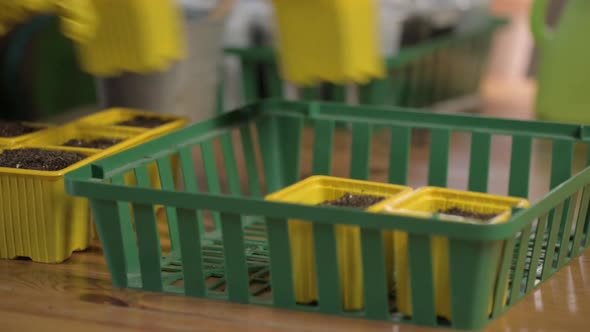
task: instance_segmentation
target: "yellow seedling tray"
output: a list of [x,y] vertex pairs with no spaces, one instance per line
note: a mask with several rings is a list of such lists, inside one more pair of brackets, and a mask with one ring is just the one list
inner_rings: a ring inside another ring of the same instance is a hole
[[24,144],[9,148],[39,148],[49,150],[57,150],[76,151],[89,156],[85,159],[60,171],[43,171],[8,168],[0,168],[0,259],[11,259],[19,257],[30,257],[34,262],[51,263],[59,263],[70,257],[74,251],[86,249],[89,245],[91,237],[89,204],[87,199],[75,197],[65,194],[64,175],[100,158],[99,150],[67,148],[62,149],[30,144]]
[[341,83],[357,82],[362,83],[371,79],[385,77],[385,61],[381,54],[379,37],[378,4],[376,0],[273,0],[278,24],[278,47],[282,73],[285,79],[300,85],[309,85],[322,81]]
[[[54,172],[4,168],[0,168],[0,189],[2,193],[0,200],[0,258],[30,257],[34,261],[48,263],[58,263],[68,258],[73,251],[86,249],[92,236],[90,207],[87,199],[73,198],[65,193],[64,174],[94,161],[120,152],[181,128],[188,123],[188,119],[135,110],[119,109],[111,109],[88,116],[59,127],[52,127],[48,129],[19,137],[7,144],[5,148],[35,147],[44,149],[74,151],[86,154],[90,157],[63,170]],[[61,146],[67,141],[74,138],[81,139],[106,138],[124,138],[122,142],[102,150],[96,149]],[[172,121],[156,128],[140,128],[114,125],[115,123],[131,119],[137,115],[161,117]],[[161,188],[157,164],[148,167],[153,188]],[[126,185],[136,185],[135,174],[129,173],[126,177]],[[179,159],[177,155],[171,159],[173,169],[178,170]]]
[[[495,224],[507,222],[512,217],[512,208],[527,208],[530,204],[528,200],[521,198],[499,196],[487,194],[434,187],[423,187],[406,196],[399,200],[386,200],[377,205],[374,209],[378,212],[383,212],[420,218],[430,219],[437,215],[441,222],[463,222],[483,224]],[[437,315],[451,320],[451,290],[449,266],[449,239],[441,236],[435,236],[432,240],[433,269],[434,277]],[[410,279],[408,244],[408,234],[404,232],[391,231],[388,236],[393,238],[394,248],[398,308],[404,315],[412,316],[412,301]],[[458,208],[472,213],[487,214],[497,214],[492,220],[480,221],[468,218],[438,213],[442,210],[446,210],[451,208]],[[490,313],[492,308],[493,297],[490,301]]]
[[174,62],[183,58],[186,52],[185,37],[183,27],[183,16],[176,0],[91,0],[98,24],[91,38],[87,41],[78,45],[79,59],[82,69],[97,76],[115,76],[125,72],[134,72],[138,73],[164,71]]
[[[79,127],[98,128],[116,133],[134,134],[138,135],[136,140],[130,140],[129,144],[125,146],[119,146],[120,149],[126,149],[156,138],[185,127],[189,122],[188,118],[171,115],[155,113],[132,109],[122,108],[113,108],[81,118],[71,124]],[[120,122],[130,120],[137,116],[141,116],[156,117],[171,120],[171,121],[158,127],[152,128],[146,128],[116,125]],[[152,164],[148,168],[152,181],[151,186],[158,189],[161,188],[160,176],[158,168],[156,164]],[[172,168],[175,172],[175,182],[178,178],[178,173],[180,162],[179,156],[176,155],[171,158]],[[126,178],[127,185],[136,185],[135,175],[129,174]],[[110,153],[115,153],[119,151],[113,151]]]
[[[95,127],[112,127],[113,130],[128,130],[129,133],[135,132],[145,134],[145,137],[151,138],[159,137],[170,132],[181,128],[187,125],[190,119],[186,118],[167,114],[162,114],[127,108],[112,108],[83,117],[71,123],[80,126]],[[137,116],[155,117],[170,120],[172,121],[155,128],[146,128],[116,125],[120,122],[130,120]]]
[[[347,193],[385,196],[387,200],[402,196],[411,192],[411,188],[404,186],[338,178],[326,176],[313,176],[267,196],[267,200],[309,205],[317,205],[327,200],[335,200]],[[343,306],[345,310],[361,310],[364,306],[363,277],[362,268],[360,233],[359,227],[336,225],[337,252],[343,298]],[[310,303],[318,300],[317,278],[313,232],[313,226],[311,222],[299,220],[289,220],[289,230],[293,263],[293,274],[296,300],[300,303]],[[372,211],[372,207],[368,207],[367,211]]]
[[37,128],[43,128],[34,132],[19,136],[13,137],[0,137],[0,146],[11,146],[25,142],[35,138],[41,135],[43,135],[50,129],[54,127],[53,125],[49,124],[41,123],[21,122],[21,124]]

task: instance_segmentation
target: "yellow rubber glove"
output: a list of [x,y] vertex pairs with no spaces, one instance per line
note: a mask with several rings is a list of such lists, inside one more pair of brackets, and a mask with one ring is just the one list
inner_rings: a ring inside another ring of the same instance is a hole
[[31,11],[27,10],[23,3],[16,0],[0,0],[0,35],[3,35],[13,28],[13,26],[22,22],[28,19],[32,15]]
[[[61,18],[62,26],[62,30],[65,36],[80,44],[84,44],[90,41],[95,35],[97,31],[99,22],[97,17],[96,10],[91,0],[56,0],[57,12]],[[40,0],[31,0],[34,1],[42,1]]]
[[97,21],[95,11],[90,0],[0,0],[0,35],[5,34],[16,25],[25,21],[35,15],[44,14],[54,14],[60,17],[62,24],[62,30],[67,37],[79,43],[84,43],[89,41],[93,36],[96,30]]

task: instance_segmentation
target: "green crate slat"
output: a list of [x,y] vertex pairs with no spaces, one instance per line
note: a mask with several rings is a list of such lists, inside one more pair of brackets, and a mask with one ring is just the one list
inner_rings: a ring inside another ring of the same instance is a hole
[[559,227],[561,222],[564,211],[564,206],[565,202],[563,202],[550,212],[549,217],[548,225],[549,233],[549,237],[545,254],[542,276],[542,280],[546,280],[554,271],[553,262],[553,257],[555,252],[557,239],[558,239],[559,228],[552,222],[557,222]]
[[389,314],[388,306],[387,287],[383,238],[382,232],[378,230],[374,230],[362,229],[361,234],[362,258],[363,275],[365,295],[365,316],[370,319],[375,319],[379,320],[388,318]]
[[160,261],[162,254],[155,213],[152,205],[138,204],[133,204],[133,209],[135,213],[136,229],[138,240],[139,257],[142,285],[144,289],[151,291],[163,291],[163,286]]
[[225,276],[227,284],[227,288],[228,298],[232,301],[240,303],[249,303],[249,296],[248,269],[246,263],[244,241],[241,216],[238,214],[221,213],[222,238],[224,243],[225,272]]
[[512,147],[509,181],[509,195],[517,197],[528,197],[529,191],[529,176],[531,164],[532,152],[532,138],[528,136],[513,136]]
[[435,325],[436,321],[436,314],[433,272],[433,268],[432,245],[431,238],[427,236],[418,236],[410,234],[408,238],[411,283],[412,309],[413,314],[412,321],[422,325]]
[[[175,190],[175,184],[173,174],[173,170],[171,164],[170,157],[166,156],[158,159],[157,162],[160,178],[161,185],[163,190]],[[165,212],[166,210],[167,221],[169,232],[171,239],[172,249],[174,250],[178,249],[179,241],[178,221],[176,211],[173,207],[166,207]]]
[[179,238],[179,244],[183,269],[183,275],[185,294],[191,296],[204,297],[206,293],[205,281],[203,271],[203,263],[201,243],[200,223],[197,217],[197,211],[188,209],[177,209]]
[[277,128],[280,139],[281,145],[285,147],[292,147],[288,149],[283,148],[279,150],[281,154],[281,166],[283,185],[284,186],[294,183],[299,180],[301,164],[302,145],[304,122],[301,118],[287,118],[283,119],[278,119]]
[[335,123],[333,121],[325,120],[317,120],[315,123],[315,136],[313,152],[313,170],[314,174],[329,175],[332,173],[332,161],[334,138]]
[[279,143],[270,141],[262,140],[260,145],[264,167],[266,174],[267,188],[269,192],[273,192],[298,180],[300,175],[300,160],[303,123],[299,118],[291,118],[279,119],[268,117],[264,117],[257,127],[259,137],[278,137]]
[[468,186],[469,190],[480,192],[487,192],[490,163],[491,149],[491,135],[487,133],[479,133],[475,132],[472,136],[470,155],[470,169]]
[[[156,216],[153,205],[143,204],[132,204],[135,217],[135,223],[138,241],[140,270],[142,275],[142,285],[146,290],[155,291],[162,291],[163,285],[161,270],[161,260],[162,254]],[[135,171],[138,186],[143,187],[151,187],[151,179],[148,170],[146,166],[139,166]]]
[[[179,157],[181,166],[181,170],[184,181],[184,186],[186,191],[190,193],[199,193],[199,186],[195,169],[192,152],[190,147],[185,147],[179,148]],[[199,223],[199,234],[205,234],[205,228],[203,220],[202,211],[199,210],[197,215]]]
[[572,248],[571,253],[569,257],[572,258],[580,254],[583,250],[581,243],[584,233],[584,228],[588,215],[588,211],[590,199],[590,187],[586,186],[583,190],[577,217],[575,233]]
[[124,288],[128,286],[127,267],[125,256],[120,253],[127,252],[124,247],[123,239],[120,228],[117,226],[120,222],[116,201],[96,200],[91,200],[90,203],[93,210],[95,217],[101,220],[110,220],[110,223],[97,223],[97,231],[101,240],[103,245],[103,249],[108,266],[111,272],[112,283],[116,287]]
[[372,135],[371,125],[364,123],[354,123],[352,127],[352,133],[353,139],[351,155],[350,178],[354,179],[363,180],[369,179],[370,165]]
[[512,286],[510,292],[510,296],[509,303],[514,304],[523,296],[522,287],[522,279],[525,271],[525,266],[528,250],[528,245],[531,232],[532,226],[528,226],[523,230],[518,243],[518,251],[516,257],[516,262],[514,276],[512,282]]
[[526,286],[526,292],[531,291],[535,287],[535,283],[538,276],[537,269],[545,241],[545,233],[547,229],[548,215],[540,217],[536,230],[535,235],[534,246],[532,251],[531,260]]
[[319,300],[318,303],[320,311],[324,313],[342,313],[342,298],[340,282],[336,246],[335,230],[333,225],[315,224],[313,228],[314,241],[317,272]]
[[246,161],[246,167],[248,179],[248,183],[249,189],[251,194],[259,197],[262,196],[262,191],[259,174],[258,173],[258,167],[256,159],[256,155],[254,151],[254,142],[252,136],[251,128],[247,125],[240,126],[240,131],[242,143],[244,154]]
[[[215,154],[212,138],[200,144],[201,151],[201,155],[203,159],[204,166],[207,184],[209,192],[213,194],[220,194],[221,192],[220,182],[218,168],[216,161]],[[213,218],[215,226],[215,230],[220,228],[220,216],[218,212],[213,212]]]
[[232,195],[241,195],[242,193],[240,182],[240,178],[238,170],[238,166],[235,153],[235,148],[234,146],[231,132],[226,132],[228,133],[223,134],[221,138],[222,150],[224,161],[226,176],[228,180],[229,190]]
[[511,238],[505,242],[503,252],[501,259],[501,264],[499,270],[499,276],[498,281],[495,288],[494,294],[496,294],[494,301],[492,317],[497,317],[505,311],[505,307],[504,296],[499,295],[504,293],[505,289],[505,285],[508,283],[511,270],[512,259],[515,245],[516,245],[516,238]]
[[564,266],[568,257],[569,251],[570,238],[572,225],[574,219],[577,200],[577,194],[571,197],[567,206],[567,212],[563,221],[560,231],[559,252],[556,258],[556,262],[557,270]]
[[432,131],[430,152],[428,181],[429,185],[445,187],[447,185],[449,160],[451,134],[449,129],[433,129]]
[[[130,203],[126,202],[117,202],[118,219],[120,224],[120,228],[119,232],[121,233],[123,244],[123,251],[126,263],[127,273],[134,274],[139,272],[139,256],[136,237],[133,222],[133,218]],[[112,184],[117,185],[125,185],[125,179],[123,175],[113,177]],[[98,209],[92,208],[93,211],[99,211]],[[99,226],[97,223],[97,229]]]
[[268,238],[270,258],[271,281],[273,297],[273,304],[280,307],[292,307],[295,302],[295,298],[293,284],[290,243],[288,232],[288,221],[284,219],[267,219]]
[[555,140],[553,143],[553,151],[551,167],[551,180],[550,187],[554,188],[571,177],[573,165],[574,147],[574,142],[570,140]]
[[[554,188],[564,181],[571,177],[572,173],[574,153],[574,146],[573,141],[567,140],[555,140],[553,143],[553,147],[551,169],[550,188]],[[563,213],[562,220],[560,225],[559,236],[562,236],[568,223],[569,218],[571,211],[570,210],[571,204],[566,204],[564,207],[565,209]],[[553,228],[553,220],[550,218],[549,228]]]
[[406,184],[408,182],[411,142],[411,129],[406,127],[398,126],[391,127],[391,143],[389,163],[389,179],[390,183]]

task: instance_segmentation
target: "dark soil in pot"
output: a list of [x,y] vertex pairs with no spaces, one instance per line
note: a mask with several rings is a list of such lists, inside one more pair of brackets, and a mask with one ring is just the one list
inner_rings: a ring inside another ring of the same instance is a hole
[[21,148],[19,149],[8,149],[0,153],[0,167],[46,171],[56,171],[64,169],[86,158],[86,155],[76,152],[53,150],[47,150],[35,148]]

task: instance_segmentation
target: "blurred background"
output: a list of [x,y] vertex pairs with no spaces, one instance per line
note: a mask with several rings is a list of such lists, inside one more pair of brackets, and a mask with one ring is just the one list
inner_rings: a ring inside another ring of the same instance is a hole
[[[274,52],[275,30],[273,7],[265,0],[247,0],[229,1],[227,10],[216,13],[215,19],[211,19],[212,11],[219,10],[219,2],[214,0],[177,0],[184,13],[190,56],[164,72],[119,75],[114,77],[95,77],[79,69],[74,43],[61,34],[58,18],[50,16],[37,16],[21,24],[0,39],[0,118],[24,120],[43,120],[60,121],[109,106],[130,106],[163,112],[188,113],[196,120],[236,107],[259,98],[280,97],[291,99],[315,99],[428,108],[433,111],[488,113],[501,116],[531,118],[538,56],[529,23],[533,0],[384,0],[380,2],[381,36],[383,56],[387,59],[388,77],[377,84],[335,86],[327,83],[309,87],[299,87],[281,80]],[[566,0],[552,0],[547,16],[548,24],[555,24]],[[519,107],[503,107],[502,103],[519,103]]]

